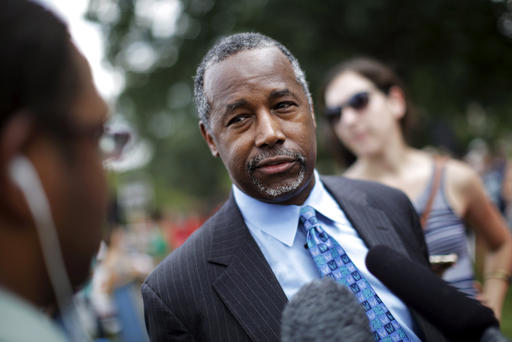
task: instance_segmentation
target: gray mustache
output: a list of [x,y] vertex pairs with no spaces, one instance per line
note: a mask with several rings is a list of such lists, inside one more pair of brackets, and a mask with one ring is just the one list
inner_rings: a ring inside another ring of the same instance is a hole
[[304,156],[299,152],[281,148],[277,148],[272,150],[263,152],[256,155],[248,162],[247,167],[249,170],[253,170],[261,161],[265,159],[279,156],[283,156],[290,157],[303,163],[304,161]]

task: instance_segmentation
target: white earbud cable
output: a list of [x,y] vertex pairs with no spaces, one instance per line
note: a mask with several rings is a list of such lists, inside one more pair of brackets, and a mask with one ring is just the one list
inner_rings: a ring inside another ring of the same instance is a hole
[[54,290],[58,306],[62,317],[63,323],[70,334],[72,334],[73,341],[90,341],[85,332],[82,328],[77,319],[77,314],[72,299],[73,292],[65,266],[55,225],[52,216],[50,206],[43,187],[36,171],[32,164],[26,157],[18,156],[11,162],[9,170],[11,178],[20,188],[24,196],[35,223],[36,229],[38,233],[44,260],[50,281]]

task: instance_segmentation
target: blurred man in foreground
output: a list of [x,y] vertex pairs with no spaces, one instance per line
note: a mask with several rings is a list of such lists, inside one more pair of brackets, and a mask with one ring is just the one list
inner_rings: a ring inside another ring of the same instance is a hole
[[72,42],[65,24],[52,13],[32,2],[24,0],[3,0],[0,5],[0,31],[2,46],[0,53],[0,312],[0,341],[56,341],[67,340],[64,333],[43,312],[62,317],[65,330],[72,340],[81,339],[73,334],[76,323],[67,319],[72,294],[89,276],[91,261],[98,249],[106,210],[107,193],[99,141],[102,136],[108,108],[95,89],[88,63]]

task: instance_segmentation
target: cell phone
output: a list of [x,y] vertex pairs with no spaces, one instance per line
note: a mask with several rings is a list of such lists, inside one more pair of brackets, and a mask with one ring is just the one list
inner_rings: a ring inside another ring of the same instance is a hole
[[455,264],[458,258],[456,254],[454,253],[450,253],[452,254],[440,255],[432,255],[429,257],[430,265],[431,263],[431,268],[433,272],[440,276],[450,267]]

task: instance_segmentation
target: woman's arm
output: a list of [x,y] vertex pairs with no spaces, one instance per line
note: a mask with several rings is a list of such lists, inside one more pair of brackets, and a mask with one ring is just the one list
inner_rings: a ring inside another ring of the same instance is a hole
[[448,172],[449,192],[460,212],[461,216],[475,232],[485,243],[487,247],[484,263],[484,281],[482,297],[484,303],[492,309],[499,320],[501,316],[502,306],[509,284],[509,278],[512,271],[512,236],[503,218],[488,197],[478,174],[465,164],[453,161],[448,164]]

